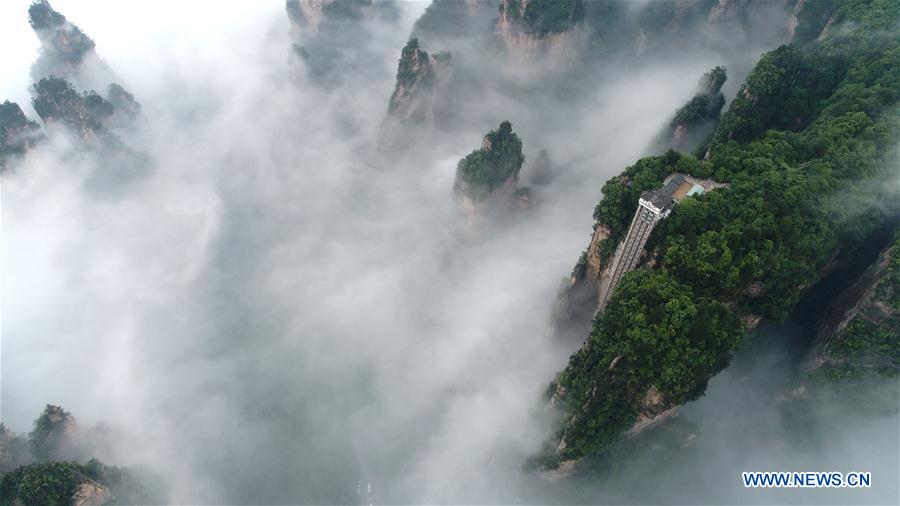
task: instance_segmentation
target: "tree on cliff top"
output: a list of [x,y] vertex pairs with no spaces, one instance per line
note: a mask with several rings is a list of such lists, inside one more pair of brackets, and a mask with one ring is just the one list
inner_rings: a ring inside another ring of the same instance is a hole
[[455,187],[456,191],[476,200],[486,199],[494,191],[506,183],[511,178],[516,178],[524,162],[525,158],[522,152],[522,142],[516,134],[512,132],[512,127],[510,121],[503,121],[497,130],[493,130],[484,137],[481,149],[473,151],[458,163]]

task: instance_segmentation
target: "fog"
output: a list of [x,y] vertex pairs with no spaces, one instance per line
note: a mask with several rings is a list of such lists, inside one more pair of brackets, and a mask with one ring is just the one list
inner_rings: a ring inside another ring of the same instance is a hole
[[[817,441],[818,453],[792,459],[786,433],[762,423],[741,423],[747,404],[734,401],[769,388],[740,380],[774,367],[762,361],[737,377],[734,367],[712,381],[707,396],[686,408],[684,416],[699,427],[698,444],[687,458],[698,474],[736,470],[723,480],[705,479],[706,489],[676,490],[677,472],[643,484],[658,494],[637,493],[627,480],[607,487],[551,481],[523,471],[522,464],[550,433],[540,417],[543,390],[574,350],[552,339],[547,327],[557,289],[590,239],[593,209],[604,181],[638,159],[666,119],[692,94],[700,74],[719,63],[742,70],[728,77],[731,95],[759,52],[685,55],[685,59],[603,73],[575,101],[550,98],[534,102],[493,89],[463,112],[473,126],[438,140],[433,152],[401,161],[377,153],[378,134],[394,84],[398,55],[426,2],[401,2],[398,20],[374,23],[371,66],[330,91],[292,77],[284,2],[134,2],[55,0],[52,5],[96,41],[99,53],[143,106],[139,128],[124,140],[155,160],[148,176],[113,186],[97,184],[92,154],[72,156],[62,132],[28,157],[2,183],[2,347],[1,420],[24,434],[47,403],[62,405],[86,425],[105,424],[118,435],[103,462],[149,468],[165,476],[172,503],[412,503],[681,502],[854,501],[858,496],[750,494],[739,485],[740,470],[872,470],[875,483],[892,475],[894,488],[873,488],[865,500],[890,503],[896,495],[897,450],[897,417],[846,425],[830,418],[834,436]],[[475,234],[467,233],[452,192],[456,163],[502,120],[509,120],[525,144],[526,170],[540,149],[549,148],[558,174],[552,186],[540,189],[536,209]],[[0,4],[1,98],[16,100],[31,119],[29,69],[39,45],[27,22],[27,0]],[[881,460],[869,461],[868,444]]]

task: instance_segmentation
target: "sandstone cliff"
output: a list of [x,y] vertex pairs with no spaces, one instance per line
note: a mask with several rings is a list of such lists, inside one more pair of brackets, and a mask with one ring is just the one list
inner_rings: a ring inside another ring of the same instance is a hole
[[498,129],[490,132],[483,138],[481,148],[472,152],[461,160],[457,167],[454,189],[460,208],[470,222],[490,211],[518,202],[519,198],[528,196],[523,194],[523,189],[517,190],[519,173],[525,158],[522,152],[522,143],[518,136],[512,132],[512,126],[507,120],[500,124]]
[[97,89],[104,89],[117,80],[108,65],[100,59],[95,50],[95,42],[63,15],[52,8],[48,0],[37,0],[29,8],[29,21],[41,44],[39,56],[32,68],[32,80],[37,81],[45,77],[62,77],[72,82],[75,87],[82,90]]
[[35,122],[28,119],[17,103],[6,101],[0,104],[0,171],[4,170],[13,163],[15,159],[28,153],[43,137],[40,126]]
[[145,175],[153,163],[147,155],[131,149],[112,129],[130,123],[139,107],[127,93],[115,99],[122,109],[118,109],[110,102],[94,91],[79,94],[66,79],[52,77],[39,80],[33,87],[34,97],[31,104],[42,119],[49,134],[67,131],[78,141],[72,148],[91,151],[103,155],[98,157],[95,174],[103,180],[122,182]]
[[[419,47],[418,39],[412,38],[402,50],[398,66],[395,89],[390,98],[388,109],[388,127],[403,130],[394,133],[395,141],[397,137],[414,136],[418,138],[429,136],[434,126],[435,104],[450,78],[451,70],[451,55],[447,52],[441,52],[431,55]],[[413,127],[414,131],[410,131],[409,127]]]
[[825,318],[819,323],[813,348],[804,363],[804,370],[808,376],[820,375],[849,377],[876,374],[891,376],[900,373],[900,233],[896,233],[896,239],[887,245],[868,268],[830,304]]
[[582,0],[505,0],[499,6],[500,11],[495,27],[495,33],[506,52],[505,62],[508,70],[518,73],[529,73],[537,70],[532,66],[539,63],[545,66],[557,67],[565,63],[572,40],[572,30],[584,19],[584,5]]

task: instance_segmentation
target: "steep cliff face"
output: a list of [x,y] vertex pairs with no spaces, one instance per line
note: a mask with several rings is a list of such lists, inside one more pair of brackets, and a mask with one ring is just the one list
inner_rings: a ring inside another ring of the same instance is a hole
[[47,405],[44,412],[35,420],[34,429],[30,435],[32,449],[36,458],[41,460],[64,459],[71,456],[79,444],[79,431],[77,422],[71,414],[58,406],[52,405]]
[[29,8],[29,21],[41,43],[40,55],[31,70],[32,80],[37,81],[44,77],[61,77],[67,79],[80,89],[104,89],[116,79],[111,69],[96,54],[94,41],[63,15],[52,8],[48,0],[37,0]]
[[6,101],[0,104],[0,171],[4,170],[18,158],[28,153],[43,137],[40,126],[35,122],[28,119],[20,108],[18,104]]
[[419,46],[418,39],[412,38],[403,49],[398,64],[395,89],[390,98],[387,116],[381,127],[381,145],[401,151],[431,140],[435,128],[436,116],[440,116],[449,108],[447,90],[452,78],[451,56],[449,52],[439,52],[431,56]]
[[677,110],[674,116],[653,141],[651,150],[655,152],[662,152],[668,149],[672,149],[701,156],[705,153],[710,139],[720,116],[721,110],[725,103],[725,98],[720,90],[727,78],[726,69],[722,67],[716,67],[701,78],[694,97],[683,106]]
[[68,21],[63,15],[53,9],[47,0],[38,0],[29,7],[29,21],[41,43],[41,53],[35,67],[35,71],[38,77],[46,75],[70,76],[77,71],[84,60],[96,56],[94,52],[95,43],[76,26]]
[[545,62],[554,62],[563,58],[571,43],[571,30],[583,20],[585,8],[582,0],[504,0],[500,7],[499,15],[495,28],[495,32],[507,53],[507,62],[512,68],[525,71],[529,65],[540,59]]
[[829,317],[824,320],[818,330],[816,344],[803,365],[808,383],[821,383],[823,379],[836,380],[847,384],[877,376],[891,377],[900,374],[900,232],[896,232],[895,238],[878,256],[873,264],[866,269],[856,282],[845,290],[828,308]]
[[61,124],[67,127],[88,145],[97,145],[118,146],[121,140],[109,130],[130,126],[140,112],[140,106],[129,93],[117,85],[110,86],[109,91],[111,100],[107,100],[96,92],[90,91],[79,94],[71,83],[61,78],[43,78],[33,86],[35,96],[32,100],[32,106],[48,127],[52,125]]
[[512,131],[512,126],[507,120],[500,124],[499,128],[488,133],[483,139],[481,148],[472,152],[460,161],[457,168],[454,190],[461,209],[467,217],[471,219],[505,203],[509,203],[516,192],[519,173],[524,162],[521,139]]
[[398,66],[395,89],[390,99],[388,110],[388,115],[395,121],[408,125],[423,126],[430,129],[434,122],[433,113],[435,98],[440,87],[447,82],[451,69],[451,55],[447,52],[440,52],[432,56],[419,47],[418,40],[413,37],[404,48]]
[[609,238],[610,230],[604,223],[596,222],[588,247],[582,254],[568,279],[564,281],[558,293],[553,312],[552,325],[555,335],[562,340],[580,344],[590,329],[590,323],[599,306],[599,298],[602,288],[609,280],[611,265],[610,259],[603,257],[601,253],[605,241]]
[[35,96],[32,100],[32,104],[36,112],[49,127],[59,124],[65,125],[85,143],[91,145],[96,145],[112,137],[104,125],[113,115],[113,106],[101,96],[94,92],[79,94],[69,82],[61,78],[43,78],[34,85]]
[[109,178],[121,182],[145,175],[153,164],[147,155],[133,150],[125,144],[109,127],[119,127],[131,121],[138,106],[127,94],[116,99],[124,107],[124,112],[120,112],[111,103],[95,92],[91,91],[79,94],[71,84],[63,78],[43,78],[34,85],[34,97],[31,103],[51,135],[62,127],[73,135],[81,143],[75,147],[101,154],[97,161],[97,173],[98,181]]

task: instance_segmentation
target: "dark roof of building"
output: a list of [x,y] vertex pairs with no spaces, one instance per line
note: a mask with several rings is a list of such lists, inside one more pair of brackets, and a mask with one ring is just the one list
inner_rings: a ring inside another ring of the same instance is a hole
[[660,209],[664,209],[675,203],[675,193],[685,180],[685,176],[680,173],[671,179],[668,183],[661,188],[651,192],[645,192],[641,197]]

